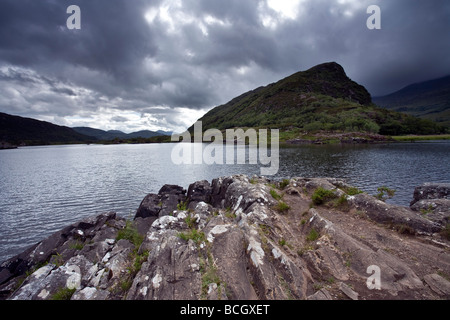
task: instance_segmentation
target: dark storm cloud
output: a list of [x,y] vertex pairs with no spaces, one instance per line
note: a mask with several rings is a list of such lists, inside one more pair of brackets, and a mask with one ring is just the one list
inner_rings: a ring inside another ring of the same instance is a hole
[[[62,61],[62,62],[108,73],[114,76],[114,79],[119,80],[123,77],[127,78],[134,65],[144,57],[155,53],[156,47],[152,42],[151,31],[147,28],[146,23],[142,15],[143,2],[138,0],[133,1],[133,5],[129,5],[129,1],[67,1],[16,1],[3,0],[0,4],[0,44],[2,48],[0,52],[0,58],[5,61],[14,64],[33,67]],[[71,31],[66,28],[66,20],[68,16],[65,9],[71,4],[78,4],[82,9],[83,30]]]
[[[156,1],[136,0],[1,0],[0,5],[0,111],[81,125],[84,119],[105,127],[110,121],[122,126],[117,129],[151,127],[166,129],[187,127],[209,108],[226,102],[241,93],[327,61],[335,61],[341,64],[352,79],[366,86],[373,95],[387,94],[413,82],[439,77],[450,73],[450,23],[450,2],[446,0],[341,0],[337,1],[319,0],[160,0]],[[373,3],[381,7],[382,30],[368,30],[366,8]],[[66,29],[66,7],[74,4],[81,8],[81,30]]]

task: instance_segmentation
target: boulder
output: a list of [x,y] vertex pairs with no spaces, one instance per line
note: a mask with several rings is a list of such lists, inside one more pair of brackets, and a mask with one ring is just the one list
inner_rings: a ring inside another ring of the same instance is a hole
[[410,204],[410,206],[414,205],[417,202],[423,199],[448,199],[450,195],[450,184],[446,183],[426,183],[421,186],[416,187],[414,191],[413,198]]
[[179,186],[173,185],[164,185],[158,193],[161,199],[162,204],[161,209],[158,216],[172,215],[173,212],[177,209],[178,205],[184,203],[186,200],[186,190]]
[[191,209],[195,208],[196,204],[200,202],[210,203],[211,201],[211,197],[212,189],[211,185],[208,181],[204,180],[203,180],[190,184],[187,193],[187,197],[189,200],[189,208],[192,208]]
[[158,217],[160,211],[162,206],[162,202],[160,196],[157,194],[149,193],[151,194],[146,195],[144,199],[142,200],[138,209],[135,215],[135,218],[139,218]]
[[450,221],[450,201],[449,197],[450,191],[450,184],[443,184],[426,183],[421,186],[416,187],[414,191],[413,199],[410,204],[410,208],[418,213],[423,217],[430,220],[444,228]]
[[393,226],[395,228],[404,228],[410,233],[416,233],[431,234],[440,231],[441,227],[437,224],[429,220],[422,217],[415,212],[408,208],[394,205],[388,204],[369,195],[364,193],[363,193],[348,197],[348,200],[359,210],[363,212],[371,219],[376,222]]
[[[4,283],[14,277],[19,277],[37,265],[41,265],[51,260],[53,256],[58,257],[62,257],[63,252],[78,241],[83,242],[98,234],[100,230],[108,221],[115,220],[116,216],[116,212],[107,212],[99,215],[88,217],[79,222],[70,225],[56,232],[45,239],[16,256],[11,258],[0,265],[0,284]],[[66,256],[67,259],[72,255]]]
[[178,205],[185,202],[186,198],[186,190],[179,186],[166,184],[159,190],[158,194],[149,193],[142,201],[135,215],[135,218],[142,217],[140,218],[156,217],[160,217],[166,215],[171,215],[175,209],[176,210]]

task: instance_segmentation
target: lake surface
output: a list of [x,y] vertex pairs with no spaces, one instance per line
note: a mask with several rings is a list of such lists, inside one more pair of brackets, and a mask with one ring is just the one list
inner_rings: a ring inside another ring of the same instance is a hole
[[[111,211],[132,219],[142,199],[150,192],[157,193],[164,184],[177,184],[187,189],[190,183],[205,179],[211,182],[213,178],[241,173],[260,175],[260,165],[185,165],[174,165],[171,159],[172,144],[145,144],[141,145],[83,145],[28,147],[0,151],[0,262],[16,254],[60,229],[85,217]],[[423,142],[371,145],[332,145],[324,146],[306,145],[280,149],[280,167],[275,179],[280,179],[298,176],[307,177],[333,177],[345,179],[349,183],[371,194],[375,194],[377,187],[384,185],[397,190],[396,195],[389,202],[407,206],[412,199],[414,187],[426,182],[450,182],[450,141]]]

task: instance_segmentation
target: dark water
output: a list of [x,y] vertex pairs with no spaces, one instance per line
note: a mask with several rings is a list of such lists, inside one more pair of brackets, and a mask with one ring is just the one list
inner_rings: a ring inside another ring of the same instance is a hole
[[[171,160],[172,144],[148,144],[144,145],[85,145],[30,147],[0,151],[0,261],[7,259],[65,226],[86,217],[108,211],[115,211],[120,215],[132,218],[142,199],[150,192],[157,192],[165,184],[177,184],[186,188],[194,181],[205,179],[209,181],[216,177],[242,173],[250,175],[261,173],[258,165],[174,165]],[[433,142],[355,146],[302,146],[280,149],[280,170],[274,178],[280,179],[297,176],[310,177],[335,177],[345,179],[350,183],[372,194],[376,193],[377,187],[385,185],[398,191],[390,202],[407,206],[411,200],[414,187],[425,182],[450,182],[450,141],[442,142]]]

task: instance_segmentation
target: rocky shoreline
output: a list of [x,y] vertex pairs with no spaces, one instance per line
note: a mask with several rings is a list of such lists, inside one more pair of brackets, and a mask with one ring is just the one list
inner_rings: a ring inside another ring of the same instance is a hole
[[[112,212],[90,217],[61,230],[0,265],[0,299],[29,300],[69,299],[74,300],[153,300],[300,299],[304,300],[323,299],[450,299],[450,253],[449,228],[450,204],[448,184],[417,186],[410,208],[388,204],[360,191],[341,180],[332,178],[295,178],[278,182],[259,177],[236,176],[193,182],[186,191],[181,186],[166,185],[156,194],[149,194],[143,200],[132,222],[128,221]],[[372,282],[378,270],[379,279]]]

